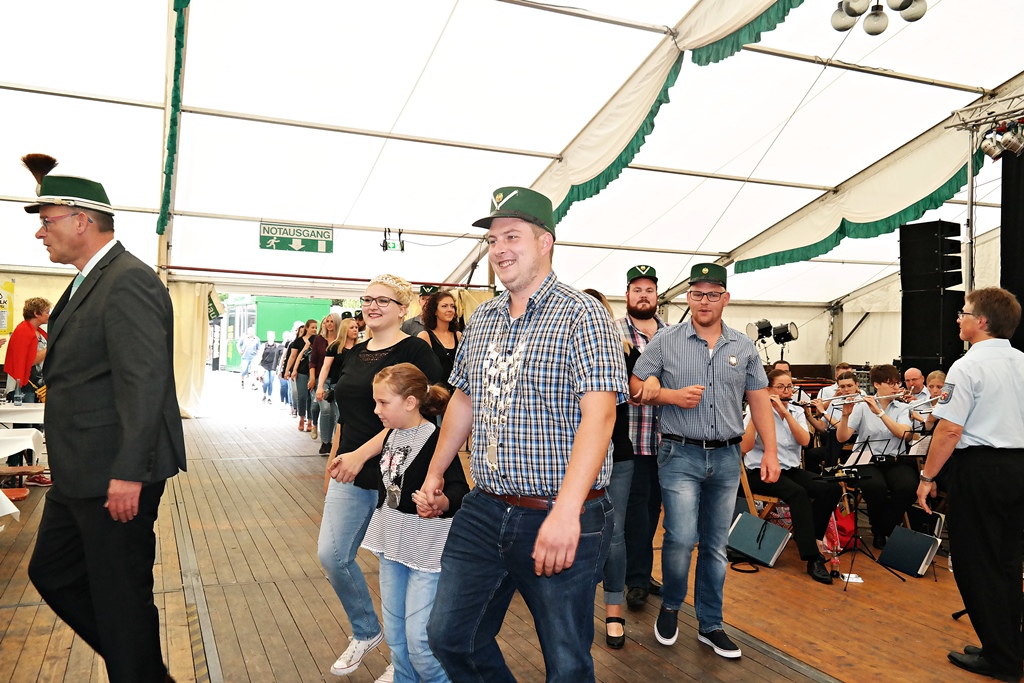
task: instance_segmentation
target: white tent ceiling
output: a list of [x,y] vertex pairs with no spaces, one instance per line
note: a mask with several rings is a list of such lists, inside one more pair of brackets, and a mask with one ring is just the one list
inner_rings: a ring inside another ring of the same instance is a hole
[[[664,39],[664,35],[491,0],[358,2],[222,0],[192,3],[189,10],[179,148],[168,261],[172,277],[229,283],[231,275],[190,269],[366,278],[387,270],[421,282],[443,282],[475,247],[472,221],[485,213],[490,192],[502,185],[531,185]],[[568,283],[619,293],[627,267],[644,262],[657,267],[663,289],[684,279],[692,262],[722,257],[931,128],[980,96],[966,89],[928,85],[744,51],[714,65],[696,66],[687,59],[634,164],[597,196],[574,204],[557,229],[556,272]],[[19,203],[32,194],[33,181],[16,160],[26,152],[46,152],[60,159],[59,172],[102,180],[118,211],[118,237],[133,251],[157,263],[156,213],[160,206],[169,57],[173,43],[173,12],[158,3],[54,1],[0,5],[0,221],[5,229],[2,264],[20,268],[50,266]],[[922,20],[908,25],[893,14],[887,32],[871,38],[859,26],[842,35],[828,25],[835,4],[819,0],[796,7],[757,46],[991,90],[1024,70],[1019,46],[991,18],[1017,14],[1014,0],[987,1],[936,0]],[[821,259],[732,276],[733,299],[827,302],[898,270],[898,240],[891,234],[869,240],[848,240]],[[334,254],[281,253],[258,249],[258,220],[336,225]],[[578,0],[575,7],[636,22],[673,26],[700,2]],[[999,203],[999,166],[988,162],[978,178],[978,201]],[[761,179],[812,187],[790,187],[645,170],[641,166]],[[383,228],[408,231],[405,253],[381,251]],[[964,222],[966,206],[952,202],[923,216]],[[999,208],[977,209],[978,233],[999,226]],[[487,282],[483,262],[471,282]]]

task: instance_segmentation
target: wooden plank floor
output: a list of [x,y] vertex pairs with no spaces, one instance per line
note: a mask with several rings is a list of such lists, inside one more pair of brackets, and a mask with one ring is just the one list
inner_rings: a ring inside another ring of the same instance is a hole
[[[348,622],[317,558],[316,544],[322,508],[323,457],[316,455],[318,443],[301,433],[282,406],[261,404],[258,392],[238,389],[238,374],[210,373],[202,413],[185,424],[190,470],[171,480],[161,503],[155,590],[165,654],[177,681],[280,682],[337,681],[327,670],[348,642]],[[810,581],[791,543],[776,568],[749,575],[728,572],[725,611],[728,628],[744,648],[744,658],[724,661],[696,642],[692,608],[683,607],[680,640],[670,649],[659,645],[652,635],[659,602],[653,597],[643,611],[627,613],[627,647],[617,652],[604,647],[601,604],[595,616],[594,660],[598,681],[688,681],[925,680],[970,680],[945,662],[945,652],[972,640],[969,623],[952,622],[948,614],[961,607],[951,575],[943,569],[937,579],[910,579],[904,585],[861,556],[854,569],[866,579],[843,593],[841,585],[826,587]],[[28,581],[26,571],[46,492],[36,488],[22,504],[22,517],[0,533],[0,681],[107,681],[101,660],[48,609]],[[517,597],[499,636],[509,666],[520,681],[544,681],[543,662],[529,613]],[[348,680],[370,683],[387,667],[387,648],[381,645]],[[363,550],[358,557],[379,608],[376,558]]]

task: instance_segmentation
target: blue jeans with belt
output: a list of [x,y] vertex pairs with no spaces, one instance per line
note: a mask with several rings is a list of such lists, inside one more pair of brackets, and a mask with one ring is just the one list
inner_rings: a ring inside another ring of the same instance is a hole
[[662,600],[665,608],[676,611],[686,598],[688,577],[694,543],[700,538],[694,587],[694,604],[700,632],[706,632],[722,629],[722,609],[724,585],[727,566],[726,549],[739,482],[740,449],[738,444],[710,450],[663,438],[658,455],[659,473],[664,507],[663,576]]
[[539,529],[549,512],[515,506],[491,496],[477,488],[466,495],[453,521],[443,555],[437,593],[427,628],[430,647],[452,681],[515,682],[495,640],[516,589],[520,592],[533,616],[546,667],[548,683],[594,681],[593,659],[590,651],[594,636],[594,597],[608,551],[612,521],[612,507],[605,495],[585,503],[580,518],[581,535],[572,566],[549,577],[535,575],[532,554]]

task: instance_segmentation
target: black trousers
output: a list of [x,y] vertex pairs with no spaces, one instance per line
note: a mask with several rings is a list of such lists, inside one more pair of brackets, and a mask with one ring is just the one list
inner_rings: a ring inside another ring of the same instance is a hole
[[28,572],[33,584],[55,613],[104,658],[110,683],[164,683],[167,673],[162,659],[158,614],[153,598],[153,569],[156,543],[154,527],[165,481],[142,487],[138,515],[128,523],[114,521],[104,506],[105,497],[80,499],[65,497],[55,487],[49,490]]
[[653,541],[656,534],[662,505],[661,491],[658,475],[657,457],[653,456],[637,456],[633,458],[634,469],[624,527],[626,555],[626,588],[648,587],[653,566]]
[[905,460],[888,460],[878,464],[859,466],[858,470],[862,480],[858,486],[867,505],[867,510],[872,532],[875,537],[887,538],[897,524],[901,523],[903,515],[916,499],[916,492],[918,484],[918,472],[916,467]]
[[981,642],[985,658],[994,666],[1010,675],[1021,676],[1024,661],[1024,637],[1021,632],[1024,613],[1024,595],[1022,591],[1022,533],[1024,529],[1024,449],[993,449],[985,447],[973,447],[957,451],[949,463],[951,467],[947,500],[947,517],[950,549],[955,579],[972,624]]
[[803,560],[813,560],[821,556],[816,540],[823,539],[831,516],[842,496],[842,488],[838,483],[818,480],[815,474],[799,468],[782,469],[779,480],[774,483],[764,483],[760,478],[760,471],[747,468],[747,475],[751,491],[758,494],[777,497],[783,500],[790,508],[793,527],[793,536]]

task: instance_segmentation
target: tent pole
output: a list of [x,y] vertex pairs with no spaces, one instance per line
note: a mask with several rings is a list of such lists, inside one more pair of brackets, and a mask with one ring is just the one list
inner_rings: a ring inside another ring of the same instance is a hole
[[965,255],[963,262],[963,277],[966,294],[974,290],[975,275],[975,172],[973,159],[977,141],[977,130],[974,126],[968,130],[968,141],[969,145],[967,166],[968,170],[967,195],[966,240],[964,245]]
[[[175,86],[175,28],[177,16],[174,6],[174,0],[168,0],[168,19],[167,48],[165,66],[165,82],[163,140],[167,141],[174,123],[180,139],[180,113],[177,114],[177,121],[172,121],[172,93]],[[173,233],[174,229],[174,215],[177,173],[177,163],[172,168],[170,180],[170,198],[167,221],[164,231],[158,238],[157,273],[166,287],[168,283],[168,269],[170,265]],[[183,91],[189,17],[190,11],[186,7],[183,11],[184,17],[184,44],[182,48],[182,66],[180,86]],[[162,173],[168,152],[165,145],[161,159],[161,171]]]

